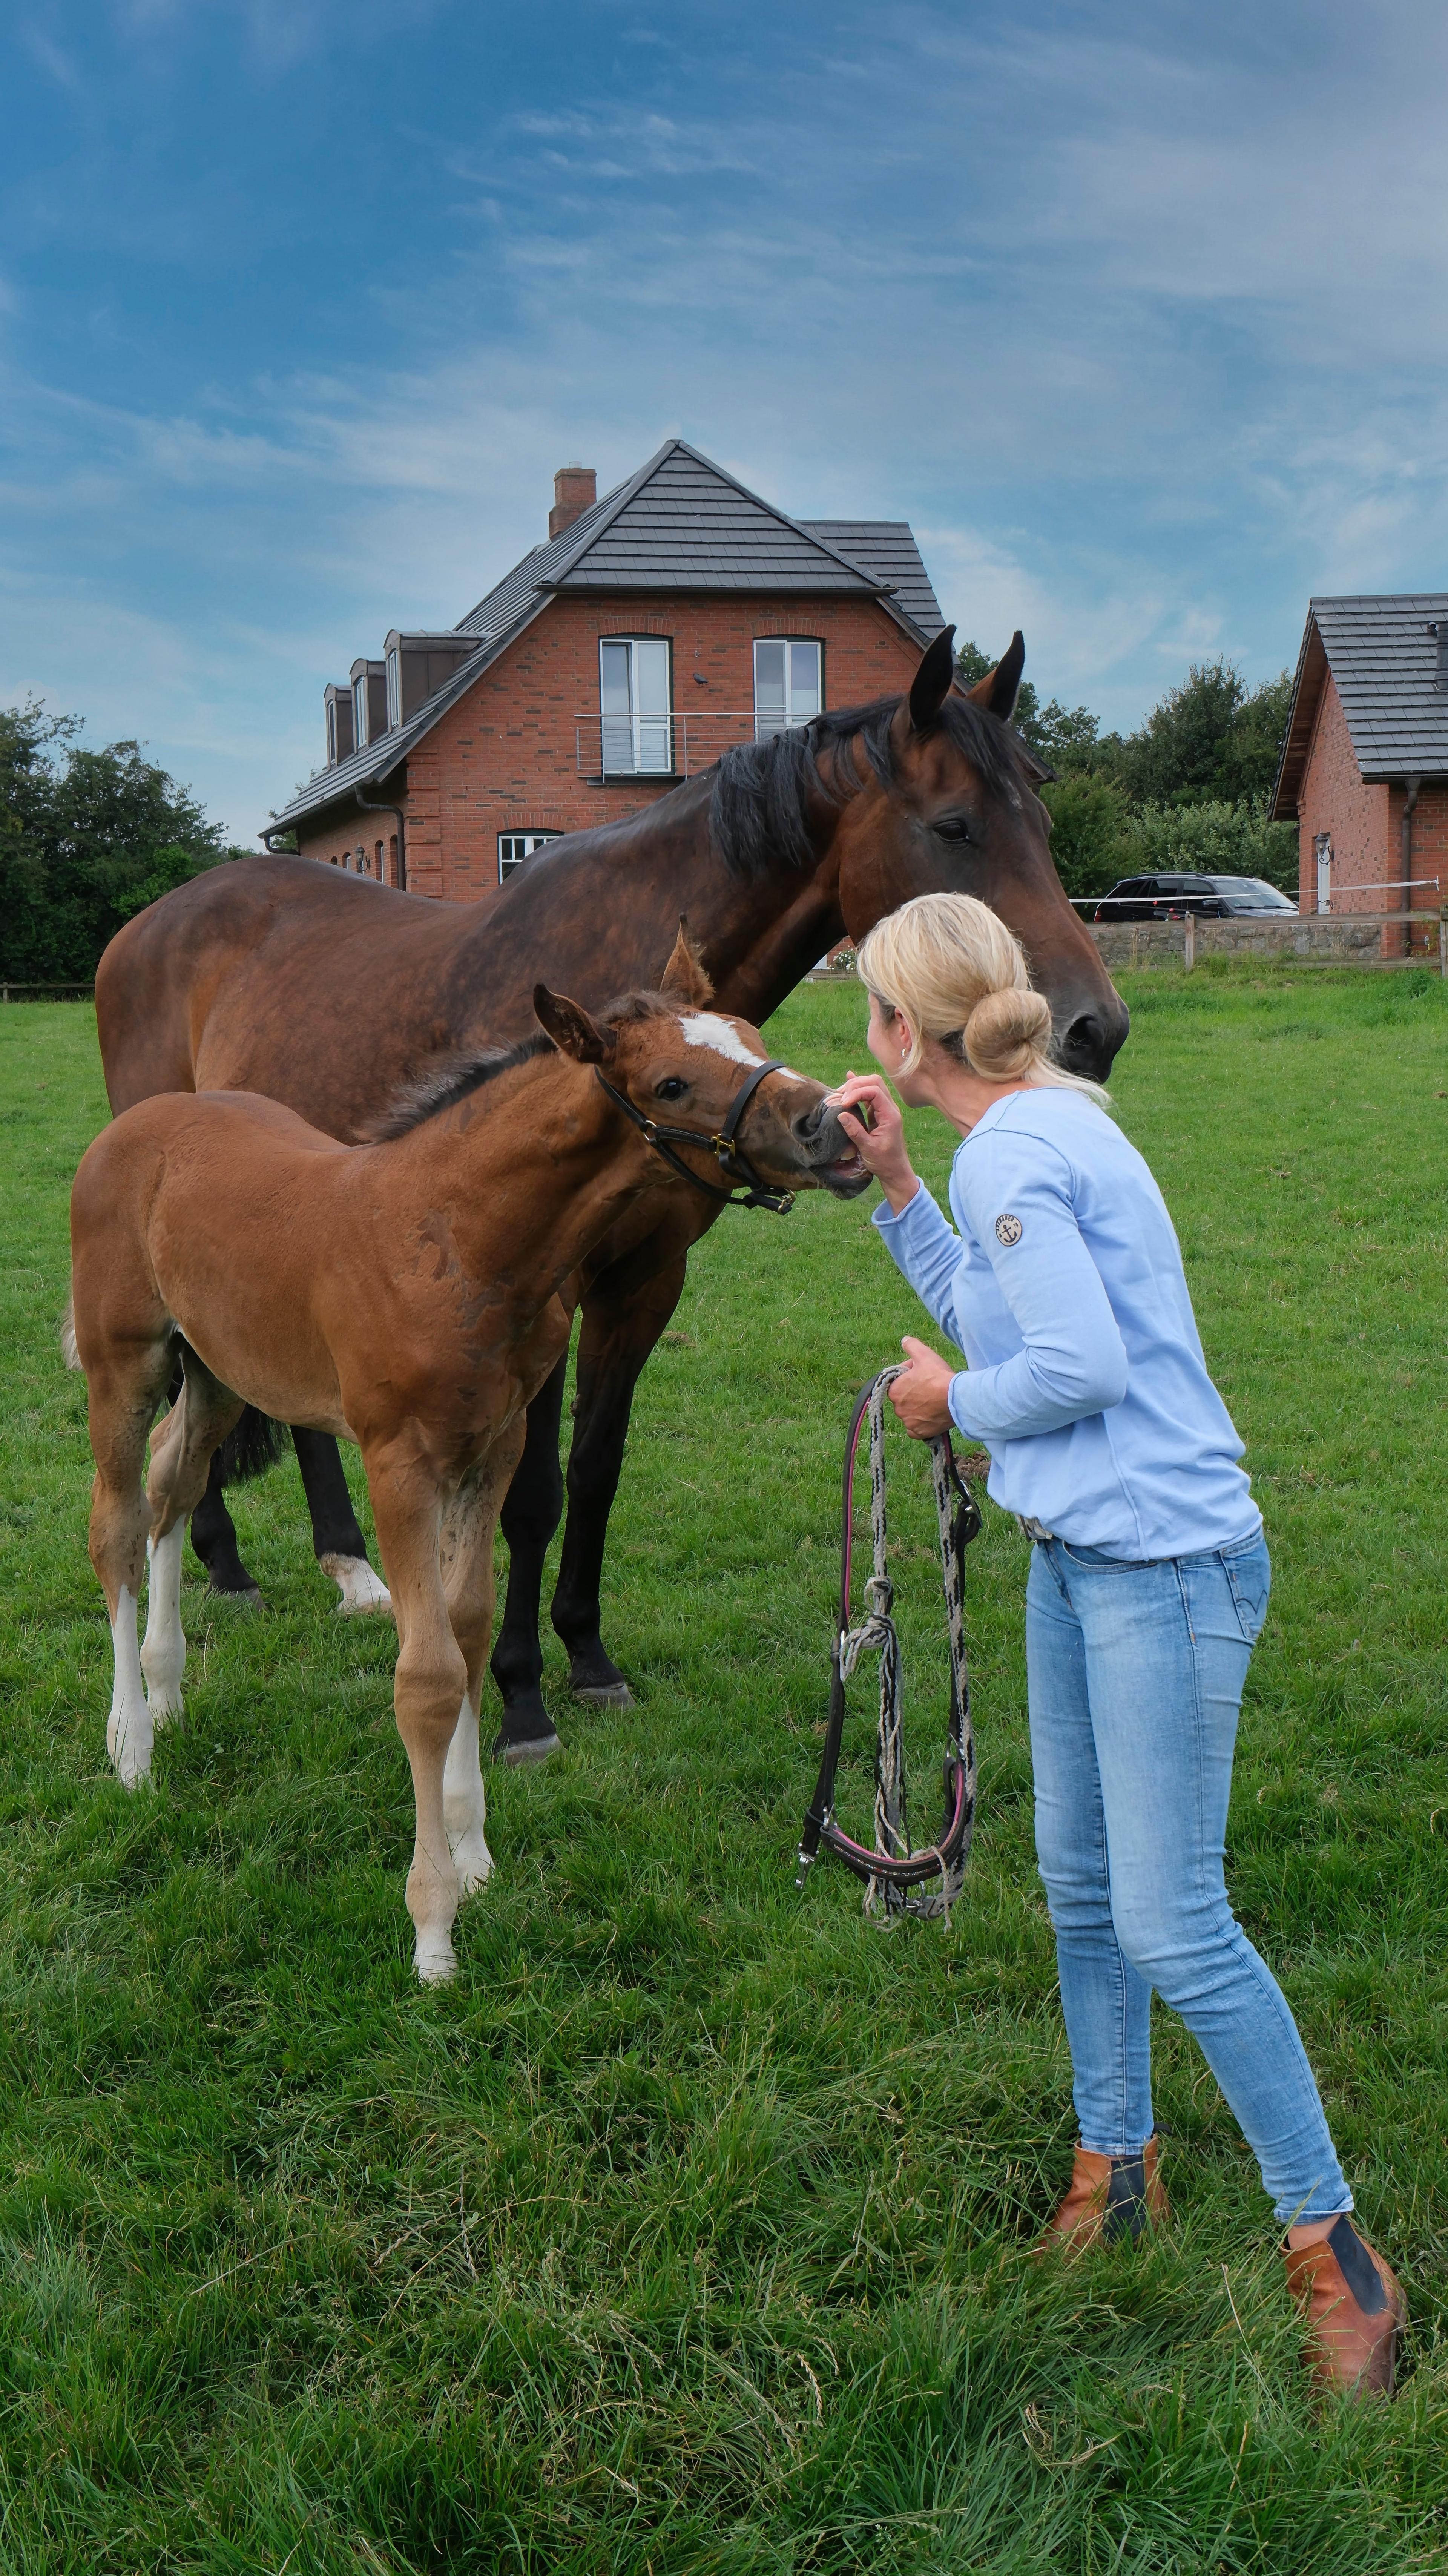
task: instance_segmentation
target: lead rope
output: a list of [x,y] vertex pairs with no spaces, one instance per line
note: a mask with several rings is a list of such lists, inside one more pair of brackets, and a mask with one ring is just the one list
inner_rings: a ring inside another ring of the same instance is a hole
[[[831,1706],[820,1776],[800,1847],[800,1885],[822,1841],[866,1880],[865,1913],[905,1911],[946,1920],[963,1887],[976,1805],[976,1770],[964,1623],[964,1550],[980,1527],[979,1512],[960,1475],[948,1434],[929,1441],[949,1639],[951,1714],[945,1773],[945,1810],[939,1842],[915,1852],[909,1846],[904,1772],[902,1667],[889,1571],[884,1450],[884,1408],[887,1390],[902,1370],[896,1365],[877,1374],[858,1402],[846,1451],[842,1536],[841,1623],[832,1655]],[[879,1712],[875,1769],[875,1852],[869,1853],[843,1833],[834,1819],[833,1793],[844,1719],[844,1687],[866,1650],[880,1654]],[[862,1420],[868,1431],[872,1568],[864,1587],[866,1616],[849,1626],[853,1472]],[[933,1891],[920,1882],[937,1878]]]

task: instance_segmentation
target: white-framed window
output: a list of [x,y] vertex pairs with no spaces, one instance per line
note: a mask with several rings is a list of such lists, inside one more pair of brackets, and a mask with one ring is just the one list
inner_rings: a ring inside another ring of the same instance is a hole
[[1323,832],[1314,837],[1315,871],[1315,896],[1317,913],[1323,916],[1330,913],[1331,899],[1332,842],[1330,833]]
[[386,699],[388,729],[396,729],[402,722],[400,658],[400,648],[395,646],[386,655]]
[[353,684],[354,747],[359,748],[366,747],[369,741],[368,722],[368,678],[365,672],[357,677]]
[[754,640],[754,662],[756,738],[760,739],[805,724],[822,711],[822,647],[819,640],[769,637]]
[[562,835],[552,830],[501,833],[498,837],[498,876],[500,885],[523,859]]
[[672,773],[673,767],[671,688],[671,652],[669,638],[625,637],[600,640],[601,765],[604,776]]

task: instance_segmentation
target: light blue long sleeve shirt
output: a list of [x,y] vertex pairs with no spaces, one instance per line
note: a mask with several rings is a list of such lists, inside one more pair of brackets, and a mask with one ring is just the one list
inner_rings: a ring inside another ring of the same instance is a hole
[[1081,1093],[1044,1085],[1009,1095],[989,1108],[954,1156],[949,1193],[958,1236],[923,1184],[899,1217],[883,1204],[873,1218],[900,1270],[970,1365],[951,1381],[950,1409],[957,1426],[991,1452],[991,1499],[1071,1542],[1126,1559],[1162,1558],[1229,1546],[1261,1525],[1240,1460],[1243,1446],[1206,1368],[1174,1229],[1157,1185],[1143,1158],[1102,1110]]

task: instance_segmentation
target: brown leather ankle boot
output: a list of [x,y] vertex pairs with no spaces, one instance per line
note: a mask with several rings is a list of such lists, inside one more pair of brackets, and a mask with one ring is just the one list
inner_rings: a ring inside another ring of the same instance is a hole
[[1033,2249],[1038,2254],[1056,2248],[1077,2253],[1098,2242],[1140,2237],[1147,2226],[1162,2227],[1170,2221],[1170,2208],[1159,2172],[1160,2140],[1154,2135],[1139,2154],[1111,2156],[1076,2146],[1069,2190]]
[[1352,2397],[1392,2394],[1398,2341],[1406,2316],[1406,2300],[1394,2273],[1344,2213],[1324,2240],[1282,2248],[1290,2291],[1302,2307],[1308,2323],[1311,2369],[1320,2385]]

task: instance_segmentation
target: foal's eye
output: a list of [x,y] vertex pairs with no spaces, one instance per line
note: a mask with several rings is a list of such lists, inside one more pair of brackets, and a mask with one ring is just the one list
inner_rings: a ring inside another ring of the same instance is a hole
[[951,843],[968,843],[972,837],[970,824],[959,816],[945,816],[936,821],[932,827],[937,837]]
[[688,1087],[685,1081],[676,1075],[662,1078],[655,1086],[655,1097],[661,1100],[675,1101],[683,1097]]

